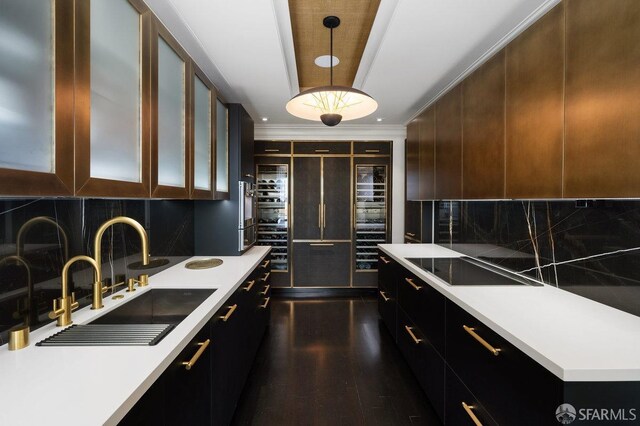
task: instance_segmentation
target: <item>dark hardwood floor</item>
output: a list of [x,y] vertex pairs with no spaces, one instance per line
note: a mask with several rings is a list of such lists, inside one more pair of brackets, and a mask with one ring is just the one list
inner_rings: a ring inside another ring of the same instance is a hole
[[298,300],[273,300],[271,322],[260,349],[234,418],[234,425],[435,425],[441,424],[383,324],[379,323],[376,299],[351,298],[346,299]]

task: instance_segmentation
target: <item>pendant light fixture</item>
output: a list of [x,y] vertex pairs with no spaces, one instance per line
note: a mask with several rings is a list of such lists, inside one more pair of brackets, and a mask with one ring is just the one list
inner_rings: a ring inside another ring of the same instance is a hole
[[376,101],[364,92],[347,86],[333,86],[333,29],[340,25],[340,19],[335,16],[326,16],[323,21],[324,26],[330,29],[330,85],[313,88],[300,93],[289,101],[286,106],[287,111],[294,116],[308,120],[321,121],[328,126],[335,126],[341,122],[361,118],[369,115],[375,111],[378,105]]

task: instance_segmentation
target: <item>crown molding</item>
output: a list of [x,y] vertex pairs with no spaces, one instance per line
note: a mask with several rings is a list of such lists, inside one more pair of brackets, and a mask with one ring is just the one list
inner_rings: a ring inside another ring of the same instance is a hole
[[467,77],[486,62],[539,19],[563,0],[547,0],[510,31],[461,73],[434,96],[421,108],[408,119],[405,123],[406,125],[417,117],[453,88],[460,83]]
[[267,125],[255,124],[255,140],[316,140],[320,141],[325,140],[385,140],[404,139],[406,136],[406,127],[403,125],[353,125],[344,124],[334,127],[327,127],[323,125]]

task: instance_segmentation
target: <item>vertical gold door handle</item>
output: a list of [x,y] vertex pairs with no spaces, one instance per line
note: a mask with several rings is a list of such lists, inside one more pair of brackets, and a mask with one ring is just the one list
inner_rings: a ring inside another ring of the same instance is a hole
[[323,204],[323,211],[322,215],[323,219],[323,229],[326,229],[326,204]]
[[319,204],[318,207],[318,226],[321,230],[322,228],[322,204]]
[[462,406],[464,410],[465,410],[467,414],[476,426],[482,426],[482,424],[476,416],[472,409],[476,408],[473,405],[469,405],[464,402],[462,402]]

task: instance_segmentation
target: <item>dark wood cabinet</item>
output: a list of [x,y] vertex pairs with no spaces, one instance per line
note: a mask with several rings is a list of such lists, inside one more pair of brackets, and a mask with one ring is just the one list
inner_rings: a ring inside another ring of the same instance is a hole
[[254,148],[254,155],[291,155],[291,147],[292,143],[288,141],[255,141]]
[[292,205],[293,209],[292,216],[293,239],[313,240],[317,240],[321,239],[322,222],[321,219],[322,204],[321,191],[322,187],[321,172],[321,165],[322,159],[319,157],[295,157],[293,160],[293,173],[292,192],[293,196]]
[[404,222],[405,230],[405,243],[418,243],[422,242],[422,202],[418,201],[411,201],[407,200],[405,203],[405,224]]
[[409,123],[407,127],[407,135],[405,145],[405,175],[406,179],[405,186],[405,200],[419,200],[420,158],[419,142],[420,132],[420,121],[418,117]]
[[295,141],[293,144],[293,153],[296,155],[327,155],[342,154],[347,155],[351,154],[351,142],[337,142],[329,141],[325,142],[311,141]]
[[463,196],[466,199],[499,198],[504,198],[505,109],[505,54],[503,49],[463,81]]
[[460,199],[462,195],[462,85],[458,85],[441,98],[436,104],[436,127],[435,150],[435,199]]
[[323,230],[322,235],[323,240],[351,240],[351,211],[352,207],[351,198],[351,159],[343,157],[322,157],[322,189],[323,195],[322,226]]
[[390,155],[391,153],[392,144],[389,142],[363,141],[353,141],[353,155]]
[[563,2],[554,8],[508,45],[506,51],[506,198],[562,198],[563,143],[564,133],[564,9],[565,5]]
[[571,198],[616,197],[638,197],[640,185],[640,170],[637,160],[640,156],[640,71],[640,50],[637,43],[640,38],[640,2],[633,0],[603,1],[598,0],[583,0],[579,1],[566,1],[566,113],[564,179],[564,197]]
[[[457,376],[452,369],[447,367],[445,374],[446,375],[445,396],[445,410],[444,421],[445,425],[461,426],[465,425],[469,426],[473,426],[479,423],[484,426],[497,426],[498,424],[475,396],[471,392]],[[540,424],[552,424],[550,422]]]
[[435,107],[431,106],[420,115],[419,144],[419,200],[430,200],[434,198],[435,194],[435,137],[436,126]]
[[[254,124],[253,120],[241,104],[229,104],[229,146],[230,154],[229,158],[230,162],[230,181],[232,185],[239,180],[255,183],[254,156]],[[237,150],[237,154],[233,155],[233,150]]]
[[350,276],[351,264],[350,260],[351,250],[351,242],[299,242],[293,241],[293,278],[294,286],[299,287],[350,287]]
[[396,262],[383,252],[379,251],[378,260],[378,309],[383,322],[392,336],[395,342],[397,338],[397,276],[400,268]]

